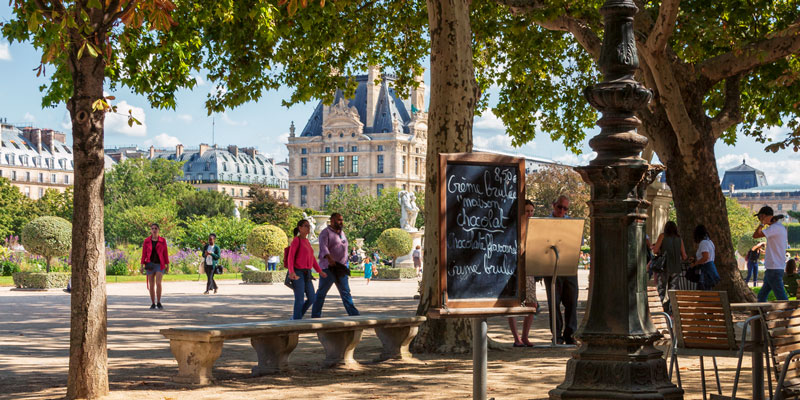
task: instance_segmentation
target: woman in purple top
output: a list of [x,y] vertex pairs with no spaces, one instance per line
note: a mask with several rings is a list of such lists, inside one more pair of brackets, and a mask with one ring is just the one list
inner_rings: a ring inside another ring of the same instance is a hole
[[[319,240],[319,254],[320,266],[323,271],[328,271],[329,267],[337,263],[345,265],[347,263],[348,247],[347,239],[343,231],[343,216],[339,213],[332,213],[330,226],[326,228],[320,233]],[[333,273],[329,273],[326,277],[321,277],[317,290],[316,297],[312,310],[312,318],[320,318],[326,295],[331,286],[335,284],[340,294],[345,309],[350,316],[359,315],[359,312],[354,305],[350,291],[348,275],[344,274],[337,276]]]

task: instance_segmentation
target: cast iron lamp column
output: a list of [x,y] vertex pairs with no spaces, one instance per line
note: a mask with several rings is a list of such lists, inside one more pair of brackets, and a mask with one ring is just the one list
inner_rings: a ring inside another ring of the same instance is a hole
[[568,362],[565,381],[550,393],[550,399],[683,399],[683,391],[669,381],[665,359],[652,343],[662,336],[653,328],[647,305],[646,281],[645,224],[649,204],[645,199],[645,190],[664,167],[650,165],[639,156],[648,140],[636,131],[641,122],[634,114],[636,109],[647,106],[653,94],[634,79],[634,73],[639,66],[632,20],[638,10],[632,0],[607,0],[600,10],[604,17],[605,35],[598,64],[605,81],[584,90],[584,95],[593,107],[604,114],[597,124],[602,131],[588,143],[599,155],[587,166],[577,168],[583,179],[591,185],[590,213],[591,217],[591,269],[588,304],[586,314],[576,335],[582,345]]

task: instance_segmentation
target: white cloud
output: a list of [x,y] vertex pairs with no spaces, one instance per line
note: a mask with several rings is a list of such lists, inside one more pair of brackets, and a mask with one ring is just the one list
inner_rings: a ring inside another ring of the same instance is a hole
[[590,161],[596,157],[597,153],[593,151],[589,153],[583,153],[580,155],[576,155],[572,153],[566,153],[561,155],[554,158],[554,161],[565,164],[574,166],[585,165]]
[[193,78],[195,79],[197,87],[198,86],[205,86],[207,83],[205,79],[202,76],[198,75],[194,75]]
[[23,115],[23,120],[27,122],[34,123],[36,122],[36,117],[29,112],[26,112],[24,116]]
[[222,121],[230,125],[235,126],[245,126],[247,125],[247,121],[236,121],[230,118],[226,111],[225,112],[221,114],[221,117]]
[[4,43],[0,43],[0,60],[7,61],[11,61],[12,59],[11,54],[9,48],[9,43],[3,42]]
[[62,120],[61,125],[62,128],[67,131],[71,131],[72,127],[72,123],[71,118],[69,111],[66,111]]
[[741,164],[743,160],[749,165],[764,172],[767,178],[768,184],[797,184],[800,180],[800,158],[794,157],[786,159],[776,159],[777,156],[766,154],[760,159],[754,157],[745,152],[741,154],[728,154],[717,159],[717,165],[719,173],[723,175],[725,171]]
[[473,126],[475,130],[488,131],[505,131],[505,126],[500,118],[494,114],[491,109],[487,109],[483,114],[474,121]]
[[[143,108],[132,106],[125,101],[121,101],[116,104],[117,108],[117,113],[111,112],[106,114],[105,121],[105,132],[108,134],[115,134],[127,136],[142,137],[147,135],[146,115]],[[128,126],[128,121],[129,109],[132,114],[142,125],[135,124]]]
[[179,114],[175,117],[179,120],[185,123],[190,123],[194,120],[193,119],[192,115],[188,114]]
[[174,147],[182,143],[177,137],[171,136],[165,133],[161,133],[152,139],[148,139],[143,142],[146,147],[153,146],[159,148],[169,148]]
[[264,138],[265,142],[267,142],[266,146],[261,147],[263,153],[274,158],[277,162],[282,161],[288,158],[288,151],[285,145],[288,141],[289,136],[289,132],[285,132],[280,134],[277,138],[277,143],[274,136],[269,136]]

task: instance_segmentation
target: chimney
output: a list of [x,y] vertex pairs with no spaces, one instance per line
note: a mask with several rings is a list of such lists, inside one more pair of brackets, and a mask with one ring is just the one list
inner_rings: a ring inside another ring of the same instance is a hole
[[184,147],[182,144],[177,144],[176,147],[176,159],[180,160],[180,156],[181,157],[183,153]]
[[50,129],[42,131],[41,141],[51,149],[53,148],[53,144],[54,136],[58,133]]
[[241,149],[244,151],[244,152],[254,159],[255,159],[257,154],[258,154],[258,150],[253,147],[249,147]]
[[238,157],[238,147],[235,145],[230,145],[228,146],[228,150],[234,157]]
[[38,154],[42,152],[42,134],[41,130],[37,129],[35,133],[34,140],[37,150]]
[[155,153],[155,149],[153,145],[151,145],[149,149],[149,157],[150,159],[154,159]]
[[199,155],[202,156],[203,156],[204,153],[209,150],[209,146],[206,144],[205,143],[201,143],[199,146]]
[[380,79],[381,75],[379,66],[369,66],[366,93],[367,97],[366,102],[366,123],[365,128],[371,128],[374,126],[374,122],[377,104],[380,93],[380,83],[376,84],[374,80]]

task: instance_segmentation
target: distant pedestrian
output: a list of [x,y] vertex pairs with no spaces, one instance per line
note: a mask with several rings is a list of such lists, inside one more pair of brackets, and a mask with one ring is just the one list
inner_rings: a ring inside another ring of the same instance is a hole
[[320,279],[317,291],[317,296],[312,309],[312,318],[320,318],[327,292],[335,284],[340,294],[341,300],[348,315],[352,316],[360,314],[353,302],[349,285],[349,271],[346,266],[348,253],[348,241],[343,229],[343,216],[339,213],[332,213],[329,226],[319,234],[319,265],[322,270],[328,272],[326,276]]
[[752,275],[753,281],[753,286],[757,286],[758,278],[758,263],[764,247],[766,243],[764,242],[759,242],[748,251],[746,255],[747,265],[747,269],[748,273],[745,282],[747,286]]
[[203,246],[203,258],[204,270],[207,276],[207,285],[204,294],[209,294],[209,291],[213,290],[215,295],[219,289],[213,277],[217,273],[218,261],[220,257],[220,248],[216,244],[216,234],[211,233],[208,239],[208,243]]
[[167,273],[169,268],[169,263],[167,245],[165,238],[159,236],[159,225],[155,223],[150,225],[151,235],[146,238],[143,243],[141,262],[141,272],[147,274],[147,285],[151,300],[151,304],[150,309],[164,310],[161,303],[162,283],[163,274]]
[[[529,333],[534,318],[534,314],[528,314],[523,317],[522,337],[519,335],[516,324],[516,317],[508,317],[508,321],[511,332],[514,339],[513,347],[532,347],[533,345],[529,340]],[[526,279],[526,297],[525,304],[529,307],[539,307],[536,298],[535,277],[529,276],[524,279]],[[526,218],[532,218],[534,213],[535,207],[532,201],[526,199],[524,209],[526,214]]]
[[314,304],[315,298],[315,293],[312,281],[311,269],[316,270],[323,279],[327,276],[325,272],[321,270],[314,255],[314,252],[307,238],[311,228],[310,223],[304,219],[300,219],[294,229],[294,238],[291,243],[285,262],[289,271],[289,278],[293,281],[294,301],[292,320],[300,320],[308,309]]
[[267,271],[275,271],[277,265],[280,260],[279,256],[275,255],[272,255],[268,258],[267,263]]
[[682,271],[681,261],[688,259],[683,242],[678,232],[677,224],[673,221],[669,221],[665,224],[663,233],[660,234],[656,242],[653,246],[653,252],[659,257],[664,257],[663,269],[659,271],[655,271],[655,278],[657,283],[658,293],[661,299],[664,311],[671,315],[671,308],[669,304],[668,290],[672,290],[677,289],[678,279]]
[[413,251],[412,256],[417,277],[421,277],[422,259],[421,246],[417,245],[415,250]]
[[777,300],[787,300],[788,298],[784,287],[783,276],[786,263],[785,256],[788,245],[788,237],[787,230],[780,221],[783,217],[783,215],[774,216],[773,208],[764,205],[755,216],[759,219],[760,223],[753,234],[753,238],[766,238],[765,265],[765,274],[763,280],[763,284],[758,294],[758,301],[763,302],[767,300],[770,291],[774,292]]
[[793,258],[787,261],[786,264],[784,279],[785,284],[785,288],[787,295],[793,297],[797,297],[798,279],[800,279],[800,275],[797,274],[797,264]]
[[373,276],[373,272],[374,272],[373,268],[374,266],[370,258],[368,256],[365,260],[364,267],[364,277],[366,280],[366,284],[368,285]]
[[[549,309],[551,304],[555,304],[556,314],[550,318],[556,317],[556,332],[550,332],[556,337],[557,343],[572,344],[576,344],[575,340],[573,336],[577,328],[578,280],[577,275],[572,276],[558,276],[556,279],[556,289],[555,293],[551,293],[552,277],[544,277]],[[561,195],[552,203],[553,209],[550,215],[551,218],[569,218],[568,213],[570,202],[569,198],[565,195]],[[564,307],[563,319],[560,310],[562,304]]]
[[710,290],[720,281],[720,277],[715,266],[715,247],[713,243],[710,239],[709,235],[705,226],[701,224],[696,227],[693,233],[693,237],[697,247],[695,259],[691,266],[699,268],[699,275],[698,290]]

